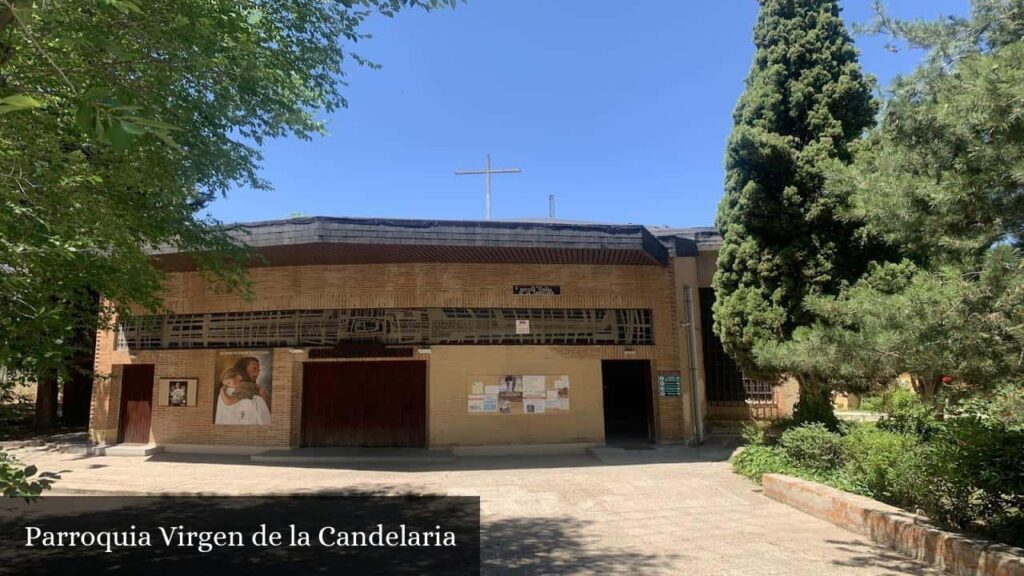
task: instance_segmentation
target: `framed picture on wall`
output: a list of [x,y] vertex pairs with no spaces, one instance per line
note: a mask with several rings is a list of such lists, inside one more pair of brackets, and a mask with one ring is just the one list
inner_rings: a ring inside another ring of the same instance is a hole
[[190,407],[196,405],[198,382],[198,378],[176,377],[161,377],[159,381],[158,395],[159,405],[163,406],[180,407]]
[[214,425],[243,425],[266,426],[271,424],[271,417],[273,390],[273,354],[271,349],[245,352],[220,352],[216,360],[213,393]]

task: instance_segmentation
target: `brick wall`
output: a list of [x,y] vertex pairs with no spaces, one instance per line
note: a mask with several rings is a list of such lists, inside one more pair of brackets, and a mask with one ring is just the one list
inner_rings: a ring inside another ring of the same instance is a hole
[[[544,415],[543,433],[534,433],[533,427],[517,428],[499,438],[520,442],[600,440],[600,359],[650,359],[658,441],[679,441],[690,436],[688,380],[684,377],[683,397],[658,397],[655,378],[658,371],[683,371],[677,337],[677,303],[673,267],[650,266],[541,265],[410,263],[259,268],[251,270],[253,299],[245,302],[236,295],[216,293],[197,273],[170,273],[166,283],[166,304],[173,313],[186,313],[286,309],[409,307],[642,308],[652,309],[655,345],[635,347],[630,355],[623,346],[439,346],[434,354],[419,357],[428,361],[428,436],[438,444],[488,443],[495,439],[482,434],[475,420],[464,426],[465,402],[452,400],[450,386],[464,386],[467,374],[527,373],[540,368],[533,360],[542,356],[545,373],[579,373],[580,399],[572,398],[570,415]],[[113,441],[116,436],[120,393],[117,365],[133,363],[155,363],[155,377],[198,377],[198,406],[185,408],[160,406],[153,398],[152,439],[161,444],[213,444],[247,446],[293,446],[299,443],[302,363],[307,356],[275,349],[272,424],[266,428],[213,426],[213,366],[218,351],[140,351],[136,354],[115,349],[114,334],[104,331],[97,339],[96,369],[99,376],[93,394],[91,433],[98,441]],[[559,296],[513,296],[513,284],[561,285]],[[599,391],[585,394],[583,386]]]

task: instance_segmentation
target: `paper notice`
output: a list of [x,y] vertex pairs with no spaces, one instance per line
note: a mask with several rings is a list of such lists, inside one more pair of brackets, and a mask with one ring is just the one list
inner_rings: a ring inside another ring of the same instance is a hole
[[541,399],[528,398],[523,400],[524,412],[526,414],[543,414],[545,411],[545,400],[541,398]]
[[470,395],[468,398],[468,412],[472,414],[475,413],[496,413],[498,410],[498,400],[496,395]]
[[545,376],[541,375],[523,375],[523,391],[526,396],[535,396],[543,397],[545,393]]
[[468,411],[470,414],[483,412],[484,395],[468,395]]
[[472,382],[472,390],[471,394],[476,395],[481,395],[485,393],[485,387],[483,382],[479,381]]

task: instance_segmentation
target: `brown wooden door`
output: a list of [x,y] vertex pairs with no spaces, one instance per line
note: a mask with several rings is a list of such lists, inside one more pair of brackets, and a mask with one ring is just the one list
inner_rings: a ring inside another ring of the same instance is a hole
[[377,361],[369,362],[304,363],[302,433],[303,445],[312,447],[323,446],[401,446],[422,447],[426,446],[426,376],[425,363],[420,361]]
[[121,380],[121,405],[118,436],[118,441],[128,443],[148,443],[150,436],[154,371],[154,365],[140,364],[138,365],[124,365]]

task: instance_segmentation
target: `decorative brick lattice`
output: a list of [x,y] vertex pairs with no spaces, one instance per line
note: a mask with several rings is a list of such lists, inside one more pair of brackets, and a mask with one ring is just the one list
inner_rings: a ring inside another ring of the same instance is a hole
[[[543,344],[554,345],[653,345],[652,314],[648,309],[533,309],[511,308],[378,308],[365,309],[277,310],[142,316],[122,325],[118,343],[132,350],[331,346],[341,342],[370,342],[388,345],[464,345],[468,344],[515,345]],[[516,320],[529,320],[529,333],[517,333]]]

